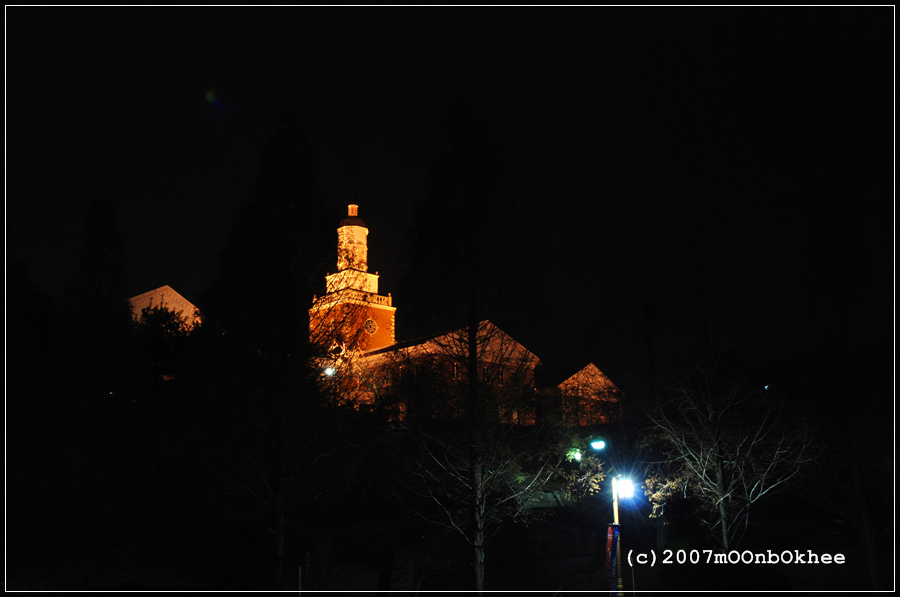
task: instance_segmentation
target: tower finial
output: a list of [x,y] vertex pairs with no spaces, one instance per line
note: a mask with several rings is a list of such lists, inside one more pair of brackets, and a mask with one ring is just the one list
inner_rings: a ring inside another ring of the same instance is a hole
[[349,204],[348,207],[348,216],[353,217],[357,217],[358,215],[358,205],[356,204]]

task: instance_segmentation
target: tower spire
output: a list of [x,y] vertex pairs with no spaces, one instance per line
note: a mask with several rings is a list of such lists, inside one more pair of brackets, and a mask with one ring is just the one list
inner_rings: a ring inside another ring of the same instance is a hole
[[348,204],[348,216],[342,221],[338,230],[338,272],[350,269],[362,272],[367,272],[367,241],[368,229],[362,219],[358,217],[358,206],[354,204]]
[[347,215],[340,223],[338,230],[337,272],[326,276],[326,295],[315,300],[310,312],[310,328],[312,342],[318,342],[313,336],[314,330],[325,320],[329,329],[333,329],[345,344],[364,349],[372,349],[382,347],[394,342],[394,309],[391,297],[378,295],[378,274],[368,273],[367,250],[368,229],[359,215],[358,204],[350,203],[347,209]]

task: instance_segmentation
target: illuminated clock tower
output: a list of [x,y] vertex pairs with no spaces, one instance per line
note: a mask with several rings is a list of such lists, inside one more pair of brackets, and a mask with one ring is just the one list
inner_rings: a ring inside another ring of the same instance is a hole
[[358,215],[358,206],[350,203],[347,216],[338,227],[338,251],[337,272],[326,275],[326,294],[314,300],[310,315],[310,341],[330,348],[336,346],[358,350],[372,350],[392,344],[395,340],[395,309],[390,295],[382,296],[378,294],[378,274],[368,273],[367,256],[367,240],[368,230],[363,221]]

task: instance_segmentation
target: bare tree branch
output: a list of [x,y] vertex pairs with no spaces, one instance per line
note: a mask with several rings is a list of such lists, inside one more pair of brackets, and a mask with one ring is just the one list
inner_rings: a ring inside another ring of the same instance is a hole
[[662,516],[666,502],[679,496],[695,498],[699,503],[698,513],[725,550],[735,548],[749,523],[749,514],[754,504],[795,477],[803,464],[810,459],[810,436],[798,424],[790,428],[781,422],[780,407],[759,392],[749,390],[736,383],[724,387],[708,372],[700,371],[694,384],[677,387],[670,400],[661,404],[651,418],[656,433],[668,455],[666,466],[648,476],[646,493],[654,507],[651,516]]

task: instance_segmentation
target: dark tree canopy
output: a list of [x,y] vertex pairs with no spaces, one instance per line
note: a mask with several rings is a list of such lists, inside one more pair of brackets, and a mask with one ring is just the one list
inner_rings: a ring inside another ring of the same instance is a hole
[[402,294],[406,299],[403,308],[404,327],[417,335],[446,331],[467,321],[496,320],[511,305],[518,273],[524,268],[520,258],[521,240],[518,236],[518,212],[502,146],[487,117],[479,111],[472,98],[462,95],[451,107],[443,128],[446,141],[433,166],[431,190],[416,206],[414,230],[411,236],[408,263],[401,281]]
[[205,294],[204,309],[213,322],[235,337],[263,351],[289,352],[307,340],[307,309],[325,271],[333,244],[328,236],[334,224],[326,218],[320,199],[315,171],[315,160],[305,134],[294,118],[286,117],[268,144],[262,158],[255,193],[242,204],[233,226],[228,243],[221,253],[217,280]]
[[75,275],[70,284],[67,302],[77,309],[98,305],[115,313],[122,309],[122,304],[128,296],[128,290],[126,282],[127,262],[121,233],[114,205],[108,184],[104,184],[90,202],[84,221],[82,245]]
[[115,208],[108,185],[104,184],[91,201],[84,221],[83,240],[76,271],[60,306],[65,337],[67,366],[73,378],[86,382],[73,387],[90,392],[103,392],[121,384],[129,347],[133,309],[127,299],[126,267],[127,262]]

